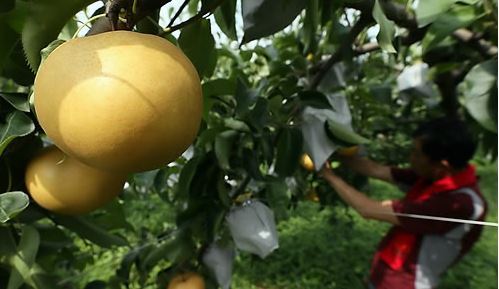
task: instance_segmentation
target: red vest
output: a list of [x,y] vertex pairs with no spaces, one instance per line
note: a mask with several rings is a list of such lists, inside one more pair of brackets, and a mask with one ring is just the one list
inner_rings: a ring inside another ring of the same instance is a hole
[[[475,174],[475,169],[472,165],[468,165],[466,169],[454,175],[447,176],[432,183],[430,183],[425,179],[421,178],[415,183],[403,199],[415,202],[423,202],[435,194],[456,190],[463,187],[474,187],[477,182],[477,178]],[[405,262],[416,245],[417,236],[413,233],[406,231],[402,227],[398,226],[394,228],[392,236],[385,245],[379,252],[379,257],[394,270],[401,269]]]

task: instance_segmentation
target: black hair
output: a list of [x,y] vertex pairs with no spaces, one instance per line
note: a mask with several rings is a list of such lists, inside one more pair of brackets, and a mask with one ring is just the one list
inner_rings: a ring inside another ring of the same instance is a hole
[[421,139],[422,148],[422,152],[432,160],[437,161],[444,160],[448,161],[451,166],[456,169],[461,169],[465,167],[473,156],[476,150],[477,145],[473,136],[465,123],[461,120],[457,118],[443,117],[430,120],[421,124],[413,134],[413,137]]

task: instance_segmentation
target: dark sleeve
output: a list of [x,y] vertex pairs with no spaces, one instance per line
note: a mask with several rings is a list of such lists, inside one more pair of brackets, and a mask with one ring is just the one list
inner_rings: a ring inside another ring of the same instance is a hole
[[416,182],[419,178],[419,177],[413,170],[409,169],[404,169],[395,167],[391,167],[391,174],[393,179],[396,183],[401,184],[407,186],[411,186],[416,183]]
[[[471,197],[465,194],[459,193],[441,193],[422,202],[418,202],[403,200],[394,201],[392,206],[395,213],[409,214],[427,216],[431,216],[458,219],[469,219],[473,212],[473,205]],[[417,218],[406,216],[398,216],[398,220],[403,228],[411,232],[419,234],[444,234],[462,223],[457,222],[443,221]]]

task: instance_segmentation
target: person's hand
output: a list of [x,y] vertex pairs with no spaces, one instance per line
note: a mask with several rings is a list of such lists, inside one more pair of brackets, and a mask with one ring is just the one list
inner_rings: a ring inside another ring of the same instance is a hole
[[334,173],[328,161],[326,161],[324,165],[323,165],[321,169],[318,173],[319,176],[325,179],[327,179],[328,176],[330,176],[334,175]]

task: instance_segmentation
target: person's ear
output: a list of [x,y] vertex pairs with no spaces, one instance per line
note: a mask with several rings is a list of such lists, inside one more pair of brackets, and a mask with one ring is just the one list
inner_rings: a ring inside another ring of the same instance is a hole
[[440,163],[440,165],[447,170],[451,170],[452,168],[452,167],[448,161],[446,160],[442,160],[438,162]]

